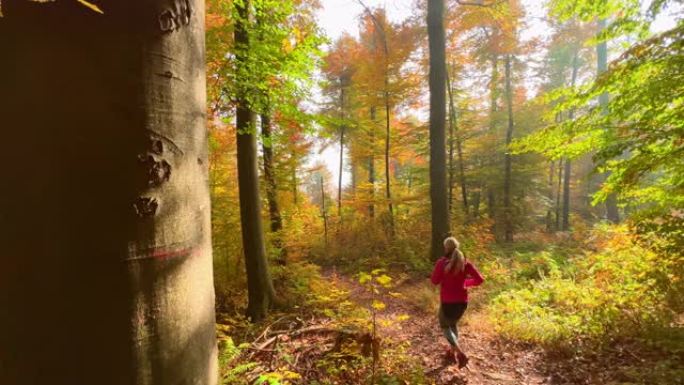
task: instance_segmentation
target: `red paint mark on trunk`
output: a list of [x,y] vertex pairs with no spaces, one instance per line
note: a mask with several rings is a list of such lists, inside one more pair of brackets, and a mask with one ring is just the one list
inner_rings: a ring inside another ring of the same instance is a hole
[[195,247],[196,248],[187,247],[189,248],[176,248],[160,247],[143,251],[143,252],[133,255],[126,259],[126,261],[143,260],[151,259],[160,260],[168,260],[183,257],[189,257],[193,255],[199,251],[199,248]]
[[160,259],[168,259],[191,255],[196,251],[192,248],[176,249],[177,250],[163,248],[153,249],[150,254],[149,258]]

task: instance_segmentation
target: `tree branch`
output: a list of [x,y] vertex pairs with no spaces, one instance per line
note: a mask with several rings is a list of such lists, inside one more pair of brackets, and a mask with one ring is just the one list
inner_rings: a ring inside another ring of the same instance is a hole
[[475,2],[471,1],[456,0],[456,1],[459,5],[468,6],[490,7],[498,5],[503,3],[507,0],[498,0],[487,3],[481,0],[473,1]]
[[380,31],[380,35],[382,39],[386,58],[389,54],[388,46],[384,28],[379,22],[375,16],[368,7],[364,4],[362,0],[357,0],[359,4],[363,7],[366,12],[370,17],[376,27],[376,29]]

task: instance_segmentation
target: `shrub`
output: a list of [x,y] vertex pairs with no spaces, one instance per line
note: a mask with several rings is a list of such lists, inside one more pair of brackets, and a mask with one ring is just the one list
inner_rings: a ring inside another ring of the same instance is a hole
[[502,292],[493,299],[490,305],[490,317],[497,329],[507,337],[556,346],[571,346],[584,341],[605,342],[615,338],[643,335],[656,326],[669,324],[673,315],[665,300],[669,289],[658,284],[660,276],[668,274],[668,265],[661,264],[656,253],[634,243],[633,238],[624,227],[607,228],[596,228],[594,240],[601,252],[590,252],[570,258],[565,265],[557,263],[555,258],[547,253],[540,253],[540,263],[539,275],[518,286]]

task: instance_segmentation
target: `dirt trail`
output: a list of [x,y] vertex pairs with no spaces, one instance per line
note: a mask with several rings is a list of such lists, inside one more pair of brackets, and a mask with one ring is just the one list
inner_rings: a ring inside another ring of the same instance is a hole
[[[542,362],[543,354],[540,350],[518,346],[503,342],[493,334],[474,324],[478,317],[471,309],[461,322],[459,338],[463,348],[469,354],[470,362],[467,369],[459,370],[456,365],[447,362],[444,354],[447,344],[437,323],[436,315],[413,304],[407,299],[407,293],[417,293],[426,282],[401,283],[392,290],[402,293],[401,297],[386,296],[381,298],[387,307],[378,314],[379,320],[395,320],[399,316],[405,314],[411,317],[407,320],[400,322],[378,322],[378,335],[386,340],[403,341],[410,341],[410,352],[416,357],[420,357],[430,379],[436,384],[554,384],[567,382],[560,378],[544,374],[546,365]],[[336,285],[350,291],[350,297],[361,304],[368,304],[371,299],[371,294],[354,280],[331,272],[330,277]]]
[[[459,325],[460,343],[470,358],[469,367],[460,371],[453,362],[447,362],[445,352],[447,344],[438,325],[431,302],[436,302],[437,293],[426,280],[397,282],[389,291],[401,293],[401,296],[383,295],[379,299],[387,306],[377,314],[377,334],[380,339],[380,361],[390,353],[404,350],[408,341],[408,354],[419,361],[428,380],[424,385],[492,384],[500,385],[515,384],[525,385],[542,384],[556,385],[591,384],[611,385],[633,383],[629,370],[649,370],[648,362],[659,362],[656,357],[639,357],[633,353],[640,347],[616,344],[603,353],[591,351],[576,352],[571,355],[544,350],[537,346],[509,342],[501,339],[484,321],[484,315],[477,312],[478,296],[475,289],[471,299],[471,306]],[[286,369],[298,373],[299,383],[306,384],[326,382],[329,367],[318,365],[333,353],[340,353],[341,344],[360,341],[364,347],[372,345],[370,336],[364,331],[340,329],[331,318],[313,314],[302,316],[295,313],[286,313],[278,316],[256,334],[247,338],[248,330],[242,332],[251,345],[225,364],[224,383],[241,383],[256,384],[264,373],[281,372]],[[343,297],[367,309],[374,299],[370,291],[353,278],[327,271],[324,275],[333,286],[346,292]],[[337,383],[348,385],[359,384],[358,372],[339,370],[335,374]],[[219,324],[227,329],[218,328],[228,337],[239,331],[228,315]],[[649,383],[683,383],[677,379],[669,377],[663,381]]]

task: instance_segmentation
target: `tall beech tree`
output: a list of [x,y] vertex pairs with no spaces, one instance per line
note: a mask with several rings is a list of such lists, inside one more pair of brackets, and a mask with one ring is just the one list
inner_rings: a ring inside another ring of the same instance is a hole
[[[236,97],[237,166],[243,246],[248,284],[248,300],[247,315],[254,321],[259,321],[265,317],[274,297],[274,290],[269,271],[265,248],[261,213],[257,153],[256,126],[256,115],[251,106],[249,96],[250,88],[243,83],[239,88]],[[233,3],[236,10],[234,39],[235,43],[235,58],[236,74],[240,75],[249,71],[249,63],[248,58],[250,46],[249,24],[252,5],[250,0]]]
[[374,27],[373,31],[374,41],[373,48],[374,51],[380,51],[377,46],[381,46],[383,69],[382,73],[383,85],[382,92],[385,111],[385,150],[384,154],[385,166],[385,197],[387,201],[388,209],[389,227],[390,235],[393,236],[394,232],[394,214],[391,191],[390,159],[391,139],[391,111],[389,81],[389,68],[390,54],[389,45],[386,28],[386,19],[384,11],[379,13],[380,18],[374,14],[361,0],[358,1],[364,8]]
[[[505,68],[508,55],[519,54],[518,32],[523,14],[523,6],[516,0],[477,2],[458,1],[459,6],[449,19],[455,42],[470,48],[472,57],[481,69],[490,73],[486,87],[488,92],[488,113],[486,130],[482,132],[482,140],[488,140],[489,144],[481,154],[476,181],[470,182],[478,185],[486,195],[488,217],[493,220],[493,231],[498,236],[503,231],[504,238],[510,229],[507,218],[512,212],[512,208],[506,202],[512,203],[510,186],[506,186],[507,181],[513,183],[514,178],[506,177],[507,164],[511,159],[506,148],[506,134],[510,127],[508,125],[509,119],[502,119],[502,112],[508,112],[508,100],[504,100],[505,107],[500,106],[502,95],[506,97],[505,90],[506,85]],[[476,195],[474,211],[479,211],[479,195]],[[505,195],[508,188],[510,196]],[[502,121],[508,123],[502,127]]]
[[429,82],[430,104],[429,124],[430,138],[430,188],[431,210],[431,258],[437,258],[443,254],[443,240],[450,232],[447,190],[446,153],[445,121],[446,117],[446,68],[444,18],[444,0],[428,0],[427,26],[429,45]]
[[208,93],[213,100],[215,118],[230,122],[234,107],[238,163],[238,188],[240,192],[243,235],[243,248],[246,258],[250,300],[247,313],[256,320],[263,316],[272,296],[272,285],[269,277],[262,225],[258,186],[259,174],[252,164],[257,165],[258,132],[255,114],[260,116],[264,184],[273,244],[281,253],[279,261],[285,263],[282,239],[283,217],[279,195],[278,184],[291,184],[292,195],[296,207],[298,198],[297,185],[297,169],[302,158],[298,131],[311,119],[298,105],[307,97],[311,83],[310,75],[317,61],[321,37],[312,21],[316,6],[316,1],[294,1],[254,0],[246,2],[231,2],[227,0],[209,0],[211,14],[207,19],[211,87]]
[[217,372],[208,176],[207,136],[205,114],[204,1],[162,1],[98,0],[99,13],[76,2],[4,2],[0,22],[0,84],[0,113],[7,145],[0,154],[3,163],[0,214],[3,267],[0,271],[0,305],[4,313],[0,320],[0,383],[17,385],[40,384],[217,384]]
[[232,45],[235,26],[241,19],[230,0],[209,0],[210,13],[207,18],[210,79],[209,95],[212,99],[212,105],[221,106],[213,111],[217,118],[229,119],[238,99],[247,99],[251,110],[260,116],[264,188],[269,214],[271,237],[274,246],[281,250],[280,261],[284,262],[285,251],[282,244],[283,215],[280,210],[284,202],[279,202],[279,184],[288,184],[278,171],[284,167],[278,167],[288,159],[291,145],[299,145],[288,140],[284,126],[294,120],[304,126],[310,122],[311,116],[301,110],[300,103],[308,97],[312,85],[311,74],[319,58],[318,45],[323,41],[313,19],[318,2],[311,0],[296,1],[254,0],[250,2],[252,18],[244,24],[249,40],[248,55],[240,56],[241,64],[237,63],[236,47]]

